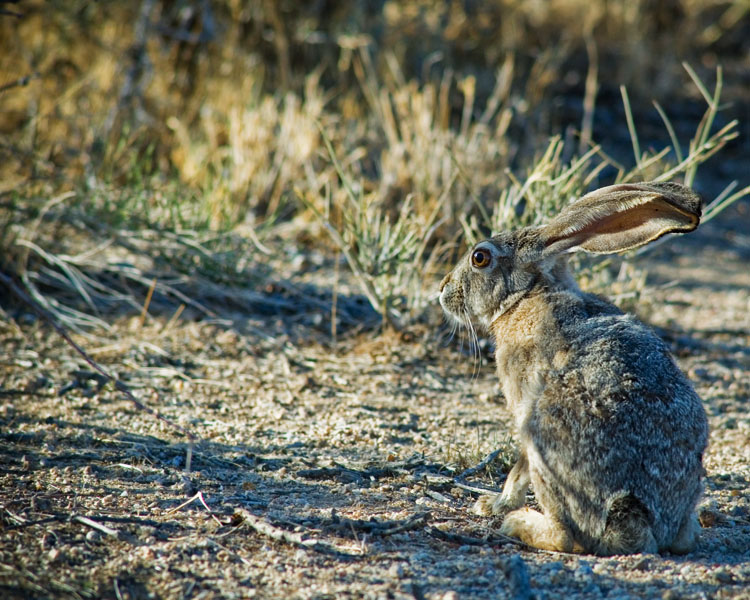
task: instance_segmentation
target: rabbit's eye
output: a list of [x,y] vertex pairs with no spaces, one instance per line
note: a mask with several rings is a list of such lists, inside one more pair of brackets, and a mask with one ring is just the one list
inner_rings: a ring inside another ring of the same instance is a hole
[[485,268],[490,264],[491,260],[491,253],[487,250],[481,249],[477,249],[472,252],[471,257],[471,263],[473,267],[478,268]]

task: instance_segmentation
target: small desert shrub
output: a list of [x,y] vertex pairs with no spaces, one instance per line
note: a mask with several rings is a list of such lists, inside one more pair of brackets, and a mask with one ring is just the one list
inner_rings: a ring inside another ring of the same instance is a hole
[[[740,2],[618,3],[559,0],[550,3],[497,1],[453,4],[428,0],[375,3],[216,2],[192,4],[161,1],[78,3],[24,1],[22,18],[0,14],[0,220],[2,268],[20,279],[59,316],[88,314],[100,326],[115,305],[141,311],[147,296],[184,303],[191,293],[211,292],[192,301],[201,311],[211,311],[201,300],[230,296],[245,283],[261,287],[272,272],[272,257],[279,246],[302,253],[314,246],[329,254],[342,253],[372,306],[397,328],[410,325],[434,300],[435,281],[465,244],[501,229],[541,222],[592,187],[615,181],[679,178],[692,184],[697,167],[736,136],[737,124],[716,125],[722,78],[711,93],[691,70],[696,92],[685,92],[674,56],[683,52],[700,64],[703,54],[746,43],[745,6]],[[597,87],[622,83],[639,99],[691,94],[704,99],[709,108],[687,148],[658,105],[672,148],[642,149],[627,95],[623,94],[634,154],[631,169],[610,158],[591,139]],[[581,98],[585,111],[580,136],[571,133],[570,120],[555,103],[558,98]],[[728,188],[706,218],[748,192]],[[601,265],[582,275],[594,289],[605,270]],[[622,284],[643,279],[620,269]]]

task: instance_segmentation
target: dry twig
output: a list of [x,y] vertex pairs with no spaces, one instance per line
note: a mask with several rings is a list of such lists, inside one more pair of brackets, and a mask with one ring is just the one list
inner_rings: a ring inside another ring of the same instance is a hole
[[489,454],[476,465],[465,470],[456,477],[456,481],[460,481],[481,471],[494,461],[504,450],[502,447]]
[[379,521],[373,519],[371,520],[351,519],[332,514],[333,523],[340,529],[344,530],[359,531],[373,535],[388,536],[419,528],[427,523],[431,516],[431,512],[421,512],[413,515],[403,520]]
[[332,545],[314,538],[310,538],[306,539],[302,533],[293,532],[277,527],[271,523],[252,514],[244,509],[240,508],[235,511],[235,515],[239,516],[243,521],[255,531],[272,539],[284,543],[289,544],[344,559],[353,559],[360,557],[342,550]]
[[203,496],[202,491],[198,491],[197,493],[186,501],[176,507],[175,507],[166,512],[170,514],[174,513],[197,500],[202,504],[209,514],[219,526],[224,524],[216,517],[214,513],[207,504]]
[[87,517],[76,515],[72,517],[72,520],[78,522],[104,534],[113,537],[120,537],[120,532],[117,530],[97,522]]
[[499,546],[511,543],[526,546],[517,539],[499,534],[493,534],[484,538],[479,538],[445,531],[434,526],[430,526],[425,529],[429,534],[442,540],[462,545],[493,546]]

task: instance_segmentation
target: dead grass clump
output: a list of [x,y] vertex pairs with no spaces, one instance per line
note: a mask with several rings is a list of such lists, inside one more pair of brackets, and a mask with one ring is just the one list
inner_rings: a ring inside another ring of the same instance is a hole
[[[0,130],[7,138],[0,146],[0,226],[10,234],[3,238],[3,265],[36,289],[39,298],[58,293],[59,313],[77,297],[92,315],[120,302],[141,307],[153,278],[181,302],[191,276],[204,283],[195,302],[229,294],[229,288],[267,277],[270,270],[246,265],[268,264],[265,236],[277,222],[286,224],[277,237],[317,245],[328,245],[327,231],[336,250],[343,254],[372,306],[397,328],[418,318],[433,297],[426,291],[455,253],[461,234],[471,241],[498,229],[541,222],[591,186],[618,181],[681,177],[692,184],[698,166],[733,140],[738,124],[718,122],[721,77],[712,93],[691,70],[690,77],[709,108],[687,148],[659,104],[671,148],[641,147],[636,122],[640,113],[622,93],[635,166],[629,169],[594,143],[597,90],[626,85],[634,99],[682,92],[686,78],[673,65],[676,48],[697,59],[727,36],[745,29],[737,3],[583,3],[579,0],[519,4],[503,0],[469,5],[418,0],[369,5],[216,2],[190,6],[160,1],[78,4],[21,2],[22,17],[0,15]],[[584,98],[574,120],[557,99]],[[728,189],[714,206],[717,211],[747,192]],[[139,285],[122,287],[112,281],[121,278]]]
[[[43,192],[32,196],[12,199],[0,210],[0,225],[5,232],[4,243],[7,249],[2,258],[2,271],[15,274],[35,300],[67,326],[77,330],[92,328],[108,329],[108,319],[123,312],[140,314],[146,302],[153,311],[172,313],[178,308],[196,316],[213,316],[216,303],[245,305],[258,294],[252,289],[267,280],[270,269],[257,259],[266,250],[256,232],[249,236],[230,232],[214,232],[200,227],[200,211],[195,221],[190,219],[189,201],[163,191],[164,197],[130,188],[126,190],[70,191],[48,200]],[[181,210],[180,217],[176,218],[172,210]]]
[[275,214],[284,196],[296,182],[317,178],[313,170],[313,162],[320,143],[317,122],[322,119],[325,100],[316,75],[308,77],[303,98],[290,92],[279,98],[261,94],[258,86],[252,86],[247,97],[237,97],[238,89],[228,89],[209,100],[202,107],[196,123],[191,126],[176,116],[169,117],[167,124],[176,135],[171,157],[183,181],[201,191],[215,227],[237,223],[252,212]]

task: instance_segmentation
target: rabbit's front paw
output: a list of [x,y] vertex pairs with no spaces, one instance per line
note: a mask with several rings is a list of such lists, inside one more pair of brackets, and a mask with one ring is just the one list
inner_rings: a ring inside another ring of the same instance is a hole
[[483,516],[495,516],[504,515],[510,511],[523,506],[529,483],[528,463],[525,452],[521,452],[519,459],[509,473],[501,493],[483,496],[479,498],[472,508],[472,513]]
[[503,494],[481,495],[471,509],[472,513],[481,516],[496,516],[503,515],[518,507],[513,505]]
[[522,506],[525,501],[525,497],[529,484],[528,462],[526,454],[523,450],[518,460],[509,473],[501,493],[481,496],[473,506],[472,513],[483,516],[494,516],[503,515]]

